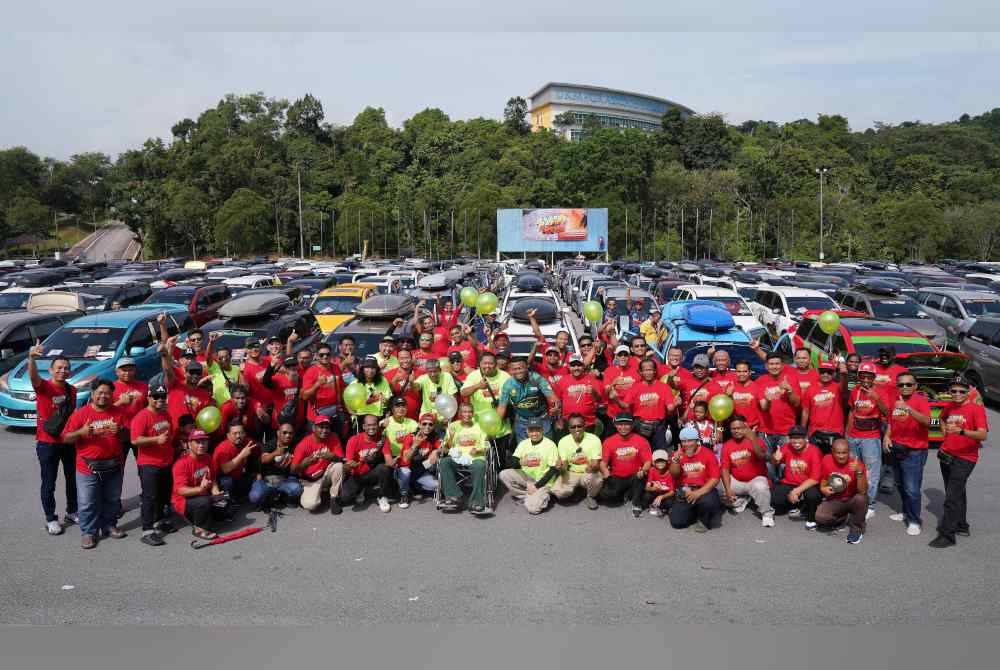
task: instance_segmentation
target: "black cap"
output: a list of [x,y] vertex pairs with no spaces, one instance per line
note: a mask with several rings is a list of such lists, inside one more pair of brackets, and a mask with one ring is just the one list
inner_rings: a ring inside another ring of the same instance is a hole
[[282,343],[282,341],[279,337],[275,336],[272,336],[267,339],[267,344],[274,342],[278,343]]
[[392,407],[396,407],[401,406],[406,407],[407,403],[406,399],[400,396],[396,396],[391,400],[390,405]]
[[166,386],[162,384],[160,384],[153,387],[149,389],[149,396],[154,397],[158,397],[165,398],[168,394],[168,390]]
[[807,431],[805,427],[801,425],[794,425],[789,429],[788,436],[791,437],[803,437],[807,436]]
[[182,351],[182,357],[187,357],[192,358],[196,357],[196,353],[194,349],[190,348],[187,348]]
[[385,335],[381,340],[381,342],[387,342],[395,344],[396,343],[396,339],[394,336],[390,335]]
[[362,360],[361,367],[372,367],[378,369],[379,367],[379,363],[377,359],[373,356],[367,356]]
[[297,361],[296,357],[292,356],[288,356],[283,359],[283,365],[287,368],[292,368],[297,366]]
[[634,418],[632,414],[626,412],[622,412],[617,415],[614,419],[614,423],[627,423],[631,424],[634,423]]
[[245,348],[258,348],[261,346],[261,342],[256,338],[250,337],[245,340]]
[[203,367],[201,363],[195,360],[188,363],[185,367],[186,372],[200,373],[203,371]]
[[527,420],[526,427],[528,429],[540,429],[544,428],[544,424],[541,417],[532,417]]

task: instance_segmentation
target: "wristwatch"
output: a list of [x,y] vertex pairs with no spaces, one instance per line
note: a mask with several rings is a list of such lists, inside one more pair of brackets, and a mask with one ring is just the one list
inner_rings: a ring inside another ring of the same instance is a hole
[[960,431],[960,435],[964,437],[965,435],[966,437],[966,429],[962,428]]

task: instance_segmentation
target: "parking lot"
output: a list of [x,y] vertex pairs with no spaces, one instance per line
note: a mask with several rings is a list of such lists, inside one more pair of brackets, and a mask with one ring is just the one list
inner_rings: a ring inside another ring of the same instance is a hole
[[[438,514],[430,501],[384,515],[375,507],[334,517],[291,509],[279,522],[278,530],[194,552],[188,527],[167,537],[168,547],[152,548],[139,543],[137,481],[131,460],[125,486],[127,539],[103,541],[95,551],[81,551],[76,527],[59,537],[46,536],[38,499],[38,475],[32,434],[7,430],[0,440],[0,509],[4,510],[0,533],[0,593],[5,594],[0,624],[207,624],[435,622],[444,625],[463,623],[588,623],[592,624],[732,622],[758,624],[955,622],[1000,623],[1000,578],[995,570],[1000,537],[1000,462],[987,452],[969,483],[971,535],[951,550],[929,550],[930,531],[916,538],[906,536],[902,525],[889,521],[889,507],[880,505],[861,546],[847,546],[843,535],[806,532],[801,523],[779,518],[776,529],[763,529],[751,515],[725,516],[722,528],[704,535],[674,530],[661,518],[632,519],[626,508],[587,510],[582,506],[557,506],[539,517],[528,517],[523,508],[504,497],[493,520]],[[931,458],[925,481],[926,526],[931,529],[941,512],[943,490],[935,459]],[[265,514],[240,515],[232,529],[265,523]],[[1000,414],[990,411],[991,424],[1000,426]]]

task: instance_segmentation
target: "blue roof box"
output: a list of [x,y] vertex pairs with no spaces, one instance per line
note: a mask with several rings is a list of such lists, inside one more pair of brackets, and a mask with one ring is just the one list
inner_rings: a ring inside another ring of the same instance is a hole
[[662,316],[665,321],[685,323],[691,329],[710,332],[721,332],[735,329],[735,323],[730,313],[716,302],[705,300],[691,300],[689,301],[674,301],[664,306]]

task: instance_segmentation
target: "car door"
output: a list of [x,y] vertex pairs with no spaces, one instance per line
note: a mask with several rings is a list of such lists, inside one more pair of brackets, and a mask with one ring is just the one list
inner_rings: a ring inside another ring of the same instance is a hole
[[962,310],[955,298],[950,296],[942,296],[941,306],[942,324],[947,332],[949,346],[956,346],[958,338],[961,332],[961,328],[963,320]]
[[[148,380],[154,374],[160,370],[159,361],[156,349],[156,335],[159,331],[158,325],[154,319],[145,319],[137,324],[127,339],[123,355],[136,359],[138,379]],[[137,352],[141,347],[142,353]]]
[[35,341],[28,325],[23,325],[15,328],[0,342],[0,371],[5,373],[26,358],[28,350],[34,345]]
[[981,349],[981,356],[977,358],[981,361],[982,369],[983,385],[990,397],[995,398],[1000,397],[1000,328],[996,328],[988,343],[983,343]]

